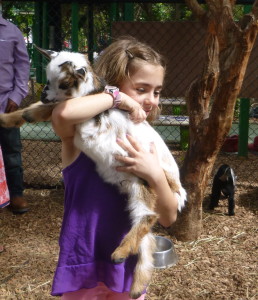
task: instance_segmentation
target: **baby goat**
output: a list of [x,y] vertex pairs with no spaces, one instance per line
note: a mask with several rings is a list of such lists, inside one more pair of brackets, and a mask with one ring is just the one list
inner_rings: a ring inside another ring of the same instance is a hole
[[[125,156],[129,155],[116,143],[117,137],[126,141],[126,134],[129,134],[141,142],[142,147],[146,150],[150,151],[150,143],[154,142],[156,147],[160,163],[165,173],[171,189],[177,194],[179,211],[183,207],[186,199],[186,193],[180,183],[178,166],[166,145],[157,132],[145,121],[139,124],[135,124],[128,118],[128,114],[118,109],[111,109],[94,118],[76,126],[76,133],[74,139],[75,145],[96,163],[97,171],[105,181],[118,186],[119,190],[128,195],[128,206],[132,225],[131,229],[111,255],[112,260],[116,263],[123,262],[130,254],[138,254],[138,259],[130,292],[131,298],[138,298],[150,280],[153,267],[153,252],[155,248],[155,240],[151,230],[158,217],[155,212],[156,196],[151,189],[139,178],[131,174],[115,171],[115,167],[119,164],[114,158],[116,154]],[[33,122],[44,121],[50,118],[53,109],[57,102],[103,90],[101,81],[92,70],[86,57],[80,53],[56,52],[40,49],[41,53],[51,59],[46,69],[48,82],[42,94],[42,103],[37,103],[17,112],[0,115],[0,125],[5,127],[20,126],[26,121]]]
[[233,216],[235,214],[234,210],[235,206],[235,202],[234,197],[236,185],[235,180],[236,178],[234,174],[233,170],[229,165],[225,164],[224,164],[219,167],[219,168],[214,177],[212,189],[212,192],[210,200],[209,209],[213,210],[214,208],[218,206],[219,198],[220,200],[221,192],[227,199],[228,197],[228,214],[229,216]]

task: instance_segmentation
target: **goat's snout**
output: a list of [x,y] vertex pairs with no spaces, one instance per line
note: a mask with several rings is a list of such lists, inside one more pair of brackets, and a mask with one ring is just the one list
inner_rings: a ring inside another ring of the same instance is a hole
[[48,103],[52,101],[48,99],[47,98],[48,94],[47,92],[49,89],[48,85],[46,85],[43,90],[41,94],[41,98],[40,98],[43,103]]

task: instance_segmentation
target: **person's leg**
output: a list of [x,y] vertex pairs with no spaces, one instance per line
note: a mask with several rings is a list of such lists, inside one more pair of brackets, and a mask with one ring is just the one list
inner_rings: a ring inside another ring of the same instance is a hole
[[[108,295],[107,300],[132,300],[134,299],[130,298],[129,293],[129,292],[120,293],[109,290],[109,291]],[[147,294],[143,294],[138,298],[133,300],[143,300],[145,299],[145,295]]]
[[[82,289],[78,291],[63,294],[61,297],[61,300],[134,300],[129,297],[129,293],[128,292],[122,293],[114,292],[107,288],[104,284],[100,282],[97,287],[90,289]],[[137,299],[133,299],[136,300],[144,300],[145,298],[145,294],[142,295],[142,296]]]
[[129,293],[125,292],[126,293],[118,293],[112,292],[114,293],[111,293],[107,299],[108,300],[144,300],[146,294],[142,294],[139,298],[135,299],[130,298]]
[[107,300],[108,298],[107,293],[108,295],[109,291],[103,283],[99,283],[97,287],[89,289],[83,289],[73,292],[65,293],[61,296],[61,300]]
[[7,183],[10,195],[11,209],[16,213],[23,213],[28,211],[28,205],[26,201],[23,197],[23,189],[24,191],[23,182],[23,173],[21,153],[22,146],[20,138],[20,128],[0,128],[0,139],[5,167]]

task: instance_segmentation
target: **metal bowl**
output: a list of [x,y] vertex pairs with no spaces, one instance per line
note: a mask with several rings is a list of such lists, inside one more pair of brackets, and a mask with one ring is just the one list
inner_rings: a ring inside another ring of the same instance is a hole
[[172,266],[175,265],[178,261],[178,257],[175,251],[174,246],[172,241],[164,237],[160,236],[155,236],[156,244],[156,250],[153,254],[154,260],[154,267],[159,269],[163,268],[167,268]]

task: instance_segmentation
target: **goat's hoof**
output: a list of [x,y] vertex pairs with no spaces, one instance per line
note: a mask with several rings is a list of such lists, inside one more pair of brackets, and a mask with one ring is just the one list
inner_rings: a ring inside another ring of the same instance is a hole
[[228,215],[230,216],[234,216],[236,214],[233,212],[229,212]]
[[123,251],[126,250],[121,248],[121,247],[119,247],[112,253],[111,258],[112,262],[116,264],[119,264],[125,261],[128,256],[128,251]]
[[112,262],[115,264],[119,264],[124,262],[125,260],[125,258],[118,258],[116,259],[112,258]]
[[129,294],[130,298],[135,299],[139,299],[137,298],[141,297],[142,293],[140,292],[130,292]]

